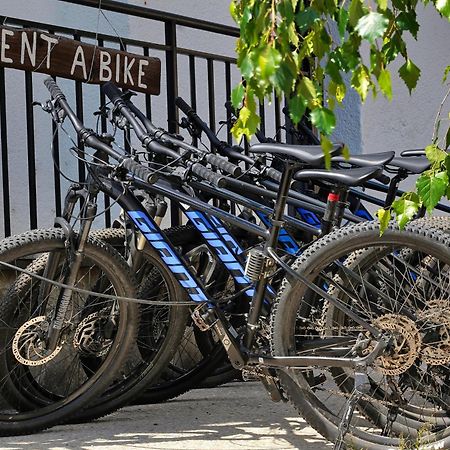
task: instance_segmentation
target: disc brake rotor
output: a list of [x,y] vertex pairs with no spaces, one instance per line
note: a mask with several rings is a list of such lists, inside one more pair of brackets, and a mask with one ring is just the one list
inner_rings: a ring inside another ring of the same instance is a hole
[[80,322],[75,331],[73,341],[73,346],[81,353],[86,356],[95,357],[102,357],[108,352],[112,344],[113,340],[106,336],[105,335],[104,331],[107,326],[108,322],[113,324],[110,319],[110,315],[106,314],[102,311],[98,311],[90,314]]
[[421,346],[421,336],[413,321],[403,315],[397,314],[386,314],[374,320],[372,324],[381,330],[389,332],[393,337],[392,347],[389,353],[384,354],[376,359],[379,369],[383,374],[393,376],[399,375],[407,370],[411,367],[418,356]]
[[59,345],[52,351],[47,350],[45,337],[47,333],[49,325],[46,316],[38,316],[24,323],[15,333],[12,343],[12,351],[17,361],[26,366],[37,366],[45,364],[57,356],[63,345]]
[[426,364],[433,365],[445,365],[450,363],[450,300],[432,300],[427,303],[426,308],[418,314],[419,319],[425,322],[425,329],[431,328],[436,330],[436,337],[438,339],[431,342],[424,342],[422,347],[421,358]]

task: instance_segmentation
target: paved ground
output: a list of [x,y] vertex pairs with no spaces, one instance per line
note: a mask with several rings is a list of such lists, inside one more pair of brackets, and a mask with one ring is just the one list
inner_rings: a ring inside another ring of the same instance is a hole
[[126,408],[102,420],[88,424],[59,426],[36,435],[0,439],[0,449],[56,450],[65,449],[86,449],[105,450],[132,449],[235,450],[284,449],[321,450],[328,448],[328,444],[298,416],[290,404],[271,402],[260,384],[255,382],[229,384],[220,388],[194,390],[175,400],[159,405],[135,406]]

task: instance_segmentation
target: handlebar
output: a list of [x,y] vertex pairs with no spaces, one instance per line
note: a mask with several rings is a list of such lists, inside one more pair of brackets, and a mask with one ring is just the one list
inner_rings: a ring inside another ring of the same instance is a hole
[[186,102],[181,97],[177,97],[175,101],[176,106],[186,115],[191,123],[206,134],[213,147],[214,147],[222,154],[228,157],[236,160],[245,162],[252,165],[254,164],[254,160],[248,156],[242,153],[243,149],[238,146],[231,146],[226,142],[220,140],[208,126]]
[[[145,146],[151,150],[176,158],[181,155],[177,152],[162,145],[149,138],[145,131],[146,131],[155,139],[169,145],[173,144],[179,147],[197,154],[201,154],[207,162],[229,173],[234,176],[239,176],[242,172],[241,168],[229,162],[228,160],[217,155],[205,153],[197,148],[188,144],[156,127],[152,123],[130,100],[123,100],[122,93],[113,83],[107,83],[101,87],[105,95],[109,98],[124,117],[130,122],[138,137],[142,141]],[[145,129],[138,123],[137,118],[140,120]]]
[[138,138],[148,150],[176,159],[180,157],[180,154],[175,151],[160,144],[154,140],[149,136],[131,111],[130,111],[122,97],[122,92],[113,83],[109,82],[102,85],[101,90],[111,101],[116,109],[120,112],[131,125]]
[[104,152],[117,161],[130,172],[138,177],[151,184],[155,182],[157,178],[156,175],[146,168],[130,158],[125,157],[100,140],[96,135],[94,131],[87,129],[79,119],[69,105],[64,94],[56,83],[52,78],[48,78],[43,82],[49,91],[52,98],[66,114],[80,138],[87,146]]

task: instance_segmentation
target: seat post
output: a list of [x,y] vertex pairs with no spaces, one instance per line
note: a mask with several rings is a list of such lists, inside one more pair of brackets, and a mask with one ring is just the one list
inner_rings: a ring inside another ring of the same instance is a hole
[[340,190],[337,188],[333,188],[328,195],[326,208],[323,217],[321,221],[321,232],[320,236],[323,236],[331,232],[333,228],[336,216],[336,210],[340,201]]
[[276,248],[277,243],[280,230],[283,225],[283,218],[293,174],[298,165],[294,162],[287,160],[285,163],[285,167],[281,179],[273,215],[271,222],[272,224],[269,237],[264,248],[272,247],[270,248]]

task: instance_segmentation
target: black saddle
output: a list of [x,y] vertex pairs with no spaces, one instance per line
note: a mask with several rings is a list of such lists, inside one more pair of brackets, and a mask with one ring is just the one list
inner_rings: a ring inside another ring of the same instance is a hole
[[377,166],[375,167],[364,167],[360,168],[336,170],[314,169],[306,169],[296,172],[294,176],[294,180],[310,180],[325,181],[337,185],[350,186],[348,187],[360,186],[371,179],[380,176],[383,171],[383,166]]
[[411,156],[409,157],[398,157],[394,158],[390,161],[389,165],[394,167],[404,169],[411,173],[415,174],[419,174],[430,168],[430,161],[424,156]]
[[404,157],[410,157],[421,156],[425,156],[425,149],[412,149],[410,150],[406,150],[401,152],[401,156]]
[[[285,157],[288,159],[294,159],[304,163],[313,167],[322,167],[324,164],[324,155],[322,147],[319,145],[291,145],[275,143],[259,143],[261,144],[256,144],[250,147],[249,151],[253,153],[266,153]],[[330,152],[332,157],[340,154],[343,148],[343,144],[335,144]]]
[[361,155],[351,155],[350,158],[346,160],[343,156],[336,156],[332,158],[332,162],[341,163],[346,163],[355,166],[362,167],[373,166],[377,166],[384,165],[390,162],[395,156],[395,152],[391,151],[386,151],[388,152],[383,152],[371,154]]

